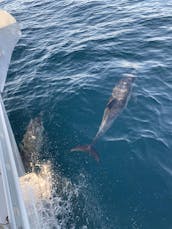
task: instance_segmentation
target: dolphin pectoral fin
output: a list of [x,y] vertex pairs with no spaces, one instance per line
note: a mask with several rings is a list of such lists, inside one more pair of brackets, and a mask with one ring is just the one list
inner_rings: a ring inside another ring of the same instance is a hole
[[99,156],[95,148],[91,145],[84,145],[82,146],[76,146],[76,147],[71,149],[70,151],[73,152],[78,151],[82,152],[86,152],[90,154],[98,163],[100,160]]
[[117,102],[117,100],[113,98],[111,98],[108,103],[107,106],[110,110]]

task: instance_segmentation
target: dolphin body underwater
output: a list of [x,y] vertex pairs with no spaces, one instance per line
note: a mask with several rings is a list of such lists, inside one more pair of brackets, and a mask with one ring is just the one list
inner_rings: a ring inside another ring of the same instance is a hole
[[91,144],[87,145],[80,146],[76,146],[76,147],[71,149],[71,152],[78,151],[82,151],[87,152],[94,157],[98,163],[100,159],[98,154],[94,146],[96,142],[100,137],[104,135],[106,131],[110,128],[114,121],[127,105],[128,102],[131,94],[133,83],[136,77],[131,74],[126,74],[126,76],[122,78],[119,82],[113,89],[112,94],[108,102],[104,111],[104,114],[98,131]]
[[22,141],[20,145],[19,144],[20,154],[22,159],[26,172],[32,172],[37,162],[39,157],[39,153],[41,152],[43,144],[44,136],[44,129],[41,114],[33,119],[31,119],[27,127]]

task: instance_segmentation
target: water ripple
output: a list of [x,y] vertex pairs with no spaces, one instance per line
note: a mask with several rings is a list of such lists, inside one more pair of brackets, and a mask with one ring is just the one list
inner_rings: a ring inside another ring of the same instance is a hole
[[[95,195],[99,208],[97,212],[101,212],[101,208],[106,210],[101,220],[97,225],[101,228],[121,228],[172,228],[171,213],[172,209],[171,192],[171,176],[172,158],[171,153],[172,145],[171,141],[172,131],[171,109],[172,95],[171,65],[172,61],[171,36],[172,26],[172,1],[149,0],[151,1],[127,0],[114,1],[86,0],[71,0],[49,1],[17,0],[0,3],[2,7],[12,13],[20,23],[22,36],[13,54],[5,90],[3,96],[18,143],[21,137],[28,119],[34,117],[41,111],[43,112],[45,128],[49,139],[49,159],[62,170],[69,179],[75,179],[75,175],[81,172],[91,175],[90,186],[96,187],[101,193],[101,199]],[[131,72],[135,74],[136,78],[131,98],[127,107],[104,137],[97,143],[96,147],[103,159],[100,166],[95,165],[94,161],[85,154],[68,154],[69,149],[76,144],[88,144],[95,135],[101,121],[104,110],[113,88],[124,75]],[[91,218],[87,220],[81,208],[79,212],[72,212],[72,215],[82,218],[89,228],[97,227]],[[81,224],[76,219],[76,228],[81,228]]]

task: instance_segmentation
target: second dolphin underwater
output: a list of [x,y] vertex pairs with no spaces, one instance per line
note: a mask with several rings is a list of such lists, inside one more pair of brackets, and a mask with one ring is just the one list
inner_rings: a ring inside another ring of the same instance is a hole
[[131,94],[133,83],[136,77],[131,74],[127,74],[126,76],[122,78],[119,82],[113,89],[112,94],[108,102],[104,111],[104,114],[98,131],[96,135],[92,141],[91,144],[79,146],[77,146],[71,149],[71,152],[78,151],[82,151],[87,152],[94,157],[98,163],[100,159],[98,154],[94,146],[96,142],[101,136],[105,134],[106,131],[110,128],[114,121],[123,110],[126,106],[129,100]]
[[35,166],[38,162],[39,155],[41,152],[44,140],[44,128],[42,120],[42,114],[40,114],[40,115],[30,120],[30,121],[26,129],[26,131],[23,137],[23,139],[19,146],[20,152],[21,157],[25,168],[26,172],[33,172]]

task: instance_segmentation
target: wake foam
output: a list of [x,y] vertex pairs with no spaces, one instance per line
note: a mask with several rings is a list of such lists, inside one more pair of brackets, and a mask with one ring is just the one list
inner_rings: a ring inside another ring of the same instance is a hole
[[64,177],[60,172],[54,173],[50,162],[37,165],[37,172],[33,172],[26,175],[20,179],[21,184],[26,205],[28,211],[32,229],[33,228],[49,229],[78,228],[107,228],[103,224],[102,219],[104,216],[96,196],[96,193],[91,186],[88,181],[87,177],[82,173],[78,175],[78,176],[73,183],[69,178]]

